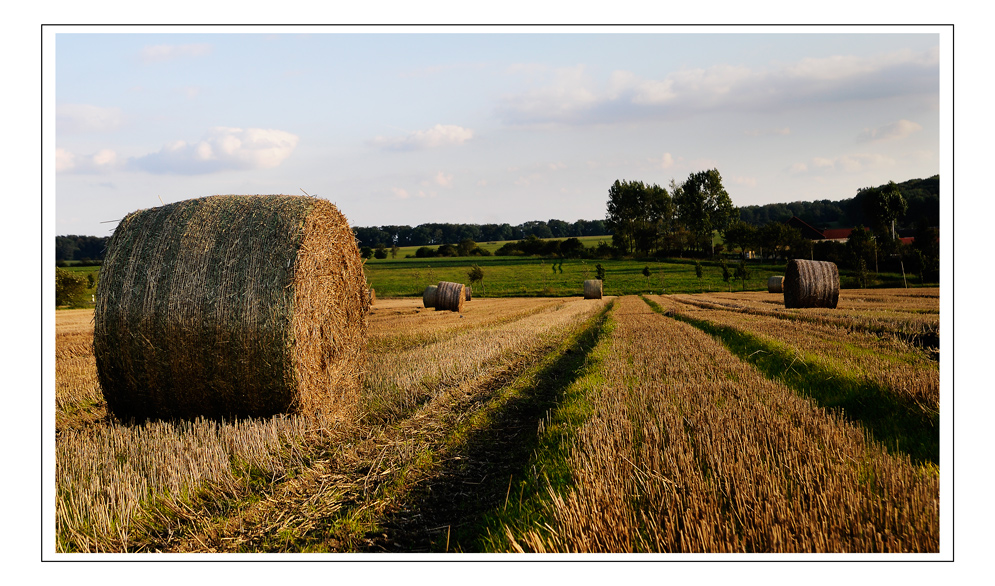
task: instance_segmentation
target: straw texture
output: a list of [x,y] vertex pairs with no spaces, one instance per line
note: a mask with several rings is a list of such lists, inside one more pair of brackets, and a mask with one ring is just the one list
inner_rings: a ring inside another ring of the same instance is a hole
[[584,299],[602,299],[602,281],[598,279],[584,280]]
[[462,313],[466,297],[464,285],[459,283],[440,281],[437,286],[435,298],[435,310],[448,310]]
[[835,263],[823,261],[814,261],[799,259],[793,259],[788,261],[782,284],[785,308],[837,308],[840,287],[838,270]]
[[436,295],[438,287],[435,285],[428,285],[423,292],[423,304],[425,308],[431,308],[435,307],[436,299]]
[[123,419],[263,416],[288,412],[340,412],[351,407],[358,396],[360,359],[370,301],[358,249],[345,217],[326,200],[295,196],[212,196],[134,212],[122,220],[109,243],[96,296],[94,320],[94,351],[100,385],[111,412]]

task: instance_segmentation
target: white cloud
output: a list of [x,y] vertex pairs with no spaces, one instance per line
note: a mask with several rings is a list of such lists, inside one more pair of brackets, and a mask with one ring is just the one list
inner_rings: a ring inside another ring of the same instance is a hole
[[370,141],[372,145],[388,150],[396,150],[400,151],[415,150],[462,144],[473,138],[473,131],[457,125],[448,125],[437,124],[430,129],[416,131],[402,137],[385,137],[379,136]]
[[[789,64],[758,68],[720,64],[711,67],[677,70],[658,78],[642,77],[630,71],[618,70],[611,72],[606,81],[600,83],[587,73],[583,65],[546,71],[529,69],[528,78],[537,80],[536,85],[520,93],[504,96],[496,109],[498,117],[509,124],[533,124],[566,123],[577,124],[625,122],[658,117],[677,117],[718,108],[766,111],[782,111],[786,108],[815,102],[844,101],[933,92],[938,81],[938,55],[934,49],[918,53],[907,51],[871,56],[840,55],[823,58],[808,58]],[[776,129],[776,134],[786,134],[787,129]]]
[[749,187],[757,187],[757,179],[754,177],[737,176],[729,178],[732,184],[741,185]]
[[[816,173],[830,173],[853,174],[895,166],[895,160],[888,156],[872,153],[857,153],[830,158],[824,157],[813,157],[811,161],[812,165],[811,172]],[[805,172],[810,169],[803,163],[797,163],[790,168],[794,172]]]
[[405,199],[409,198],[410,194],[404,188],[392,187],[392,191],[398,198]]
[[661,168],[665,169],[669,169],[673,166],[674,162],[673,156],[669,152],[665,152],[662,157],[659,164]]
[[71,171],[75,166],[75,155],[67,150],[60,148],[56,148],[56,172],[64,172]]
[[61,104],[56,107],[56,129],[58,133],[109,132],[117,129],[124,123],[124,117],[120,108],[112,107],[102,107],[84,104]]
[[914,122],[903,119],[896,122],[872,129],[865,129],[857,138],[858,142],[897,140],[903,139],[918,131],[922,130],[922,126]]
[[212,45],[205,43],[199,43],[195,44],[173,45],[162,44],[160,45],[148,45],[143,48],[141,54],[142,61],[147,64],[168,61],[183,57],[197,57],[210,54],[212,50]]
[[781,128],[775,128],[757,129],[744,131],[744,134],[755,137],[762,136],[776,135],[785,136],[790,135],[791,133],[790,127],[785,127]]
[[452,187],[453,183],[453,175],[451,174],[446,175],[443,171],[439,171],[434,179],[436,184],[445,187]]
[[214,127],[197,143],[187,143],[181,140],[166,144],[157,152],[129,161],[134,167],[152,173],[198,174],[230,170],[270,169],[278,166],[291,155],[299,140],[299,136],[283,131],[274,129]]
[[56,173],[65,173],[94,174],[104,173],[120,169],[123,165],[119,159],[116,152],[110,149],[103,149],[94,154],[88,155],[80,155],[62,148],[56,148]]

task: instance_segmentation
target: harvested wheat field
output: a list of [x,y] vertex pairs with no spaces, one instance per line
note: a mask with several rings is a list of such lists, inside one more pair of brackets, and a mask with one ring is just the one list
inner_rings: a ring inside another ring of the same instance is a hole
[[179,420],[124,423],[109,415],[97,384],[92,345],[92,311],[58,312],[56,339],[56,550],[62,552],[429,552],[886,553],[939,553],[939,352],[927,342],[938,339],[938,290],[843,292],[837,309],[783,309],[766,293],[654,296],[492,299],[476,297],[459,312],[426,309],[422,299],[377,299],[368,314],[361,395],[355,412],[335,417],[306,414],[232,420]]

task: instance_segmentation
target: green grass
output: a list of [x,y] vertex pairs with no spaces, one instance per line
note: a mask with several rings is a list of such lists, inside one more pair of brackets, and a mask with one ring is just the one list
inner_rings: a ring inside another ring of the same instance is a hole
[[[567,351],[552,358],[532,383],[521,389],[512,384],[508,394],[521,405],[514,406],[516,411],[528,411],[533,414],[544,413],[536,438],[519,447],[518,453],[531,455],[510,473],[504,502],[461,528],[459,538],[464,551],[502,552],[511,550],[503,527],[508,526],[517,534],[543,527],[549,520],[549,491],[562,492],[574,482],[568,458],[578,430],[590,416],[591,410],[587,397],[604,383],[602,364],[609,350],[607,339],[614,327],[610,314],[612,307],[611,303],[589,322],[585,330],[560,347],[560,352],[567,346]],[[508,410],[506,401],[499,406]]]
[[[378,297],[420,297],[426,286],[443,280],[469,284],[467,272],[473,263],[483,268],[484,276],[482,284],[474,284],[474,297],[559,296],[578,296],[583,294],[583,280],[596,278],[596,265],[601,264],[606,272],[603,293],[608,295],[715,292],[730,290],[730,285],[722,281],[722,271],[718,263],[703,260],[703,278],[700,283],[695,275],[694,261],[689,259],[645,260],[622,259],[618,260],[566,259],[541,259],[537,257],[492,257],[369,260],[364,267],[369,284],[376,289]],[[751,263],[752,278],[746,282],[746,290],[765,291],[768,276],[784,274],[784,265],[780,263]],[[732,291],[742,290],[742,283],[732,283]],[[649,279],[642,274],[644,267],[650,267]]]

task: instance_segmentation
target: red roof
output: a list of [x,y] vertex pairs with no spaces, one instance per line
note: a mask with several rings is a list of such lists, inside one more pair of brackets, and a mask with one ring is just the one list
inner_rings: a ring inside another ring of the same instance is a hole
[[831,240],[849,238],[854,228],[839,228],[837,229],[827,229],[823,231],[823,238]]

